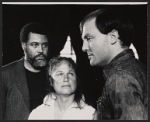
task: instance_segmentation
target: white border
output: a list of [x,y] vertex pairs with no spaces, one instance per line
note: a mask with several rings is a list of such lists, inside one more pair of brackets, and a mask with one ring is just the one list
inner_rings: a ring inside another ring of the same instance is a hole
[[87,4],[88,6],[88,4],[92,5],[97,4],[106,4],[104,5],[113,4],[117,5],[128,4],[126,5],[130,4],[134,5],[143,4],[148,4],[148,2],[2,2],[2,4],[15,4],[19,5],[20,3],[20,5],[24,4],[31,5],[40,5],[38,4],[42,5],[40,4],[44,5],[57,4],[81,4],[79,5],[85,4],[83,5]]

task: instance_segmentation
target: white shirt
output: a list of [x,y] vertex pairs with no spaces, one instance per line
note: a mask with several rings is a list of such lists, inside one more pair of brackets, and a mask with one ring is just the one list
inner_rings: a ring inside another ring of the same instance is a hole
[[[75,102],[72,103],[63,115],[62,120],[92,120],[94,116],[95,110],[92,106],[87,105],[82,99],[80,102],[81,109],[79,108],[77,103]],[[42,104],[33,110],[30,114],[28,119],[31,120],[53,120],[55,119],[54,114],[54,102],[56,98],[57,97],[53,95],[55,94],[47,95],[44,99],[43,104]]]

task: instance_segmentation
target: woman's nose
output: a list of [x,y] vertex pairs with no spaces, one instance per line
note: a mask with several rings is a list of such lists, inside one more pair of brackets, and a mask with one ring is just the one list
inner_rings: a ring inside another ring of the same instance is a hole
[[68,82],[69,80],[68,76],[66,75],[64,79],[65,82]]

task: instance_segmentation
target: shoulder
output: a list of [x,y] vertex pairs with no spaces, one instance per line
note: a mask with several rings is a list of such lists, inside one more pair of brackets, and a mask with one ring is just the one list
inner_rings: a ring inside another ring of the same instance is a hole
[[77,108],[79,109],[73,112],[74,114],[74,118],[75,118],[78,119],[76,118],[83,120],[90,120],[94,119],[94,115],[96,111],[95,108],[94,108],[91,106],[85,103],[83,107],[80,109],[81,108]]
[[6,85],[11,87],[12,84],[7,85],[9,84],[6,83],[13,83],[13,81],[16,81],[16,77],[17,79],[20,75],[21,74],[25,75],[24,74],[24,68],[23,61],[24,63],[23,59],[23,57],[21,60],[17,60],[13,62],[3,66],[2,69],[2,80],[4,83]]
[[93,115],[95,112],[96,111],[95,108],[90,105],[89,106],[86,102],[84,105],[84,107],[82,107],[81,112],[82,110],[84,114],[85,113],[88,117],[89,114],[89,116],[93,116]]
[[94,108],[90,105],[85,102],[85,98],[83,94],[82,96],[82,99],[80,101],[81,110],[84,109],[82,110],[93,112],[95,111],[95,108]]
[[146,77],[146,70],[144,66],[140,61],[140,60],[137,59],[133,57],[129,57],[131,58],[128,58],[124,60],[118,61],[117,65],[115,65],[113,71],[109,77],[109,80],[112,80],[118,82],[125,82],[126,80],[126,83],[130,81],[130,82],[134,81],[138,82],[137,81],[141,83],[144,82],[146,82],[147,78]]
[[110,84],[114,84],[115,86],[120,85],[128,85],[129,83],[134,84],[141,84],[146,83],[146,74],[142,72],[141,72],[137,69],[138,70],[126,69],[118,69],[114,71],[112,75],[108,78],[108,82],[106,83]]
[[115,68],[114,74],[117,74],[125,77],[125,76],[129,75],[135,78],[137,78],[141,77],[141,74],[143,78],[144,77],[146,76],[146,67],[141,63],[143,62],[139,62],[141,61],[135,58],[128,58],[130,59],[122,60],[122,62],[120,62],[118,66],[115,66],[118,68]]
[[84,104],[83,103],[81,107],[74,106],[70,108],[72,109],[68,109],[68,110],[65,115],[64,118],[70,119],[73,120],[90,120],[94,119],[94,116],[95,110],[92,106],[88,105],[85,103]]
[[15,61],[10,63],[3,66],[2,67],[2,72],[9,71],[9,70],[14,68],[18,65],[21,64],[19,65],[23,64],[23,58],[19,60],[17,60]]
[[91,111],[93,111],[94,113],[95,109],[95,108],[90,105],[89,106],[86,102],[84,108],[85,109]]
[[18,62],[24,62],[20,60],[16,60],[16,61],[10,63],[3,66],[2,67],[2,79],[6,79],[11,77],[9,76],[13,76],[18,66],[16,66],[20,63]]
[[28,118],[29,119],[37,119],[42,116],[40,115],[43,115],[43,113],[47,113],[46,110],[47,112],[46,107],[44,104],[42,104],[37,107],[38,108],[33,109]]
[[109,78],[107,84],[106,82],[106,87],[110,89],[118,89],[122,90],[130,86],[130,85],[134,86],[132,85],[140,85],[138,80],[135,75],[131,74],[133,73],[127,70],[116,70]]
[[44,120],[47,119],[45,120],[49,119],[53,119],[53,116],[54,112],[53,114],[54,110],[53,111],[54,104],[52,100],[51,101],[52,97],[51,99],[51,94],[50,94],[46,95],[46,96],[43,101],[43,104],[39,105],[37,108],[33,109],[31,113],[30,114],[28,119],[31,120],[39,120],[37,119],[41,120],[40,119]]
[[146,78],[144,81],[142,77],[145,77],[141,75],[141,76],[137,75],[135,70],[134,74],[135,73],[134,75],[133,72],[126,70],[118,70],[114,72],[111,76],[106,84],[106,90],[110,95],[110,97],[114,97],[114,95],[123,95],[123,94],[127,96],[129,96],[131,94],[136,94],[136,96],[141,96],[141,98],[143,98],[143,94],[147,93],[146,82]]

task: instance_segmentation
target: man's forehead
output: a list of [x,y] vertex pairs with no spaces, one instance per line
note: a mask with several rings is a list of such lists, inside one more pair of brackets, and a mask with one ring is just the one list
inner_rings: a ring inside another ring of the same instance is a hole
[[48,39],[46,35],[35,33],[34,32],[30,32],[28,36],[29,36],[28,41],[32,41],[43,42],[48,42]]
[[46,35],[34,32],[30,32],[29,35],[30,36],[42,36],[40,37],[44,36],[43,37],[45,36],[46,38]]
[[83,39],[87,37],[87,36],[91,36],[91,35],[93,32],[93,28],[97,28],[96,27],[94,23],[96,22],[92,21],[89,21],[85,23],[83,27],[82,37]]

